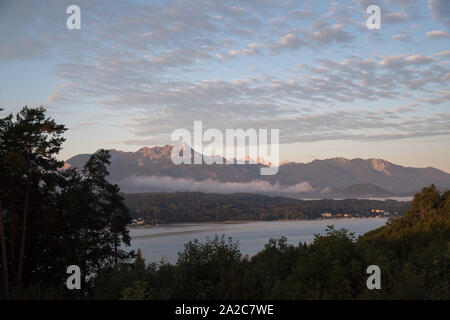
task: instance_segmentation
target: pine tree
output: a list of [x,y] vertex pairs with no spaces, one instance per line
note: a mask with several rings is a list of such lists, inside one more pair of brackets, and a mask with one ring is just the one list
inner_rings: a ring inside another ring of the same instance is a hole
[[18,142],[20,149],[18,155],[21,159],[23,165],[20,169],[25,176],[25,183],[26,187],[25,191],[19,256],[17,282],[17,286],[21,285],[22,279],[27,229],[27,223],[29,210],[31,189],[33,187],[39,188],[39,185],[44,182],[63,164],[55,158],[56,154],[61,150],[61,145],[65,140],[62,135],[66,129],[63,125],[56,124],[54,120],[45,116],[46,109],[42,107],[36,108],[24,107],[16,116],[15,123],[20,139]]
[[81,171],[69,170],[64,173],[66,180],[62,193],[62,205],[65,217],[69,222],[70,230],[66,230],[77,245],[76,249],[71,252],[72,263],[79,264],[84,272],[84,285],[88,276],[103,267],[110,265],[117,267],[120,261],[128,260],[131,256],[120,248],[121,243],[130,244],[129,230],[125,227],[131,222],[131,218],[125,205],[118,186],[111,184],[107,181],[109,160],[110,156],[107,150],[99,150],[91,156]]

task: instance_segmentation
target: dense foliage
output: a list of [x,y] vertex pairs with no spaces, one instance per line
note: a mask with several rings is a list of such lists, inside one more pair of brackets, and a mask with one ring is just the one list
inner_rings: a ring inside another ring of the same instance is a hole
[[54,295],[61,297],[69,292],[62,292],[67,275],[66,270],[69,265],[80,265],[84,281],[105,266],[116,266],[129,260],[130,254],[120,249],[121,242],[129,243],[130,239],[126,227],[130,222],[131,218],[116,185],[112,185],[105,180],[108,174],[109,153],[103,149],[93,154],[81,171],[69,170],[60,170],[64,163],[57,160],[56,156],[65,140],[62,136],[66,128],[45,116],[45,109],[24,107],[16,116],[10,115],[0,120],[0,266],[2,272],[0,297],[8,297],[12,292],[12,297],[41,297],[41,291],[49,292],[47,288],[56,288]]
[[188,192],[178,192],[176,193],[155,193],[129,194],[125,195],[125,202],[134,218],[143,217],[150,223],[157,222],[161,223],[172,222],[198,222],[244,220],[268,220],[291,219],[316,219],[321,217],[321,213],[342,214],[346,213],[350,216],[371,216],[371,209],[378,209],[399,215],[403,214],[408,208],[411,203],[392,200],[383,201],[356,199],[335,200],[331,199],[313,200],[301,200],[282,197],[274,197],[252,194],[212,194]]
[[[165,263],[145,265],[140,255],[133,266],[123,266],[119,272],[105,272],[95,279],[94,298],[133,299],[382,299],[450,299],[450,194],[450,190],[440,194],[432,185],[416,195],[410,208],[403,217],[391,219],[389,223],[358,238],[344,229],[338,230],[329,225],[325,235],[316,235],[313,244],[287,245],[287,238],[271,239],[262,251],[250,258],[241,254],[237,243],[219,236],[204,243],[194,241],[187,244],[175,265]],[[369,275],[365,272],[369,265],[378,265],[381,270],[381,289],[369,290],[365,284]]]

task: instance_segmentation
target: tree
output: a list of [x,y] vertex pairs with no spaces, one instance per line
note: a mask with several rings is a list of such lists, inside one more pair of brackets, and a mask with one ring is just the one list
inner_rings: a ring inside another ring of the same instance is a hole
[[120,241],[127,245],[130,245],[130,241],[129,230],[125,227],[131,223],[131,217],[127,208],[124,203],[124,198],[120,194],[120,188],[116,185],[107,185],[107,192],[105,196],[108,206],[108,207],[104,209],[110,211],[110,229],[113,234],[114,240],[114,265],[117,269],[119,259],[124,257],[120,255],[119,247]]
[[[129,232],[126,226],[131,222],[131,218],[120,194],[118,186],[110,184],[106,178],[109,173],[107,169],[110,156],[107,150],[97,150],[90,158],[81,170],[67,170],[64,174],[65,179],[61,193],[61,207],[63,211],[63,215],[67,221],[67,231],[71,243],[68,249],[67,255],[71,260],[71,264],[79,264],[83,272],[83,286],[85,286],[87,277],[103,267],[110,265],[117,267],[119,263],[132,257],[132,254],[119,249],[122,242],[129,246],[130,241]],[[76,249],[70,249],[76,244]]]
[[285,299],[289,297],[285,284],[288,277],[292,274],[293,270],[297,265],[298,260],[305,254],[307,249],[302,244],[297,247],[287,244],[287,238],[283,237],[277,239],[270,239],[261,251],[251,258],[250,264],[252,276],[256,278],[253,291],[257,294],[256,299],[268,298],[273,299]]
[[91,157],[84,168],[76,169],[62,170],[63,162],[57,160],[56,156],[64,140],[62,136],[66,128],[45,115],[45,107],[33,108],[24,107],[15,116],[11,115],[0,119],[0,239],[3,292],[8,293],[8,285],[14,277],[18,286],[23,288],[14,292],[22,292],[31,286],[45,289],[55,286],[61,289],[67,266],[74,264],[83,266],[83,276],[93,275],[104,266],[111,265],[117,266],[131,258],[132,254],[120,249],[121,243],[129,244],[130,238],[126,226],[131,220],[117,185],[112,185],[107,181],[109,160],[110,155],[106,150],[100,150]]
[[435,299],[439,298],[446,299],[450,298],[450,277],[448,272],[450,264],[450,203],[449,198],[450,194],[448,190],[441,194],[434,185],[423,188],[421,192],[416,194],[410,208],[403,217],[392,220],[384,226],[367,233],[360,238],[359,243],[370,246],[379,251],[383,251],[389,259],[384,259],[385,263],[380,265],[381,269],[388,271],[391,276],[387,285],[389,297],[398,298],[418,299],[431,298]]
[[247,259],[243,257],[239,249],[239,244],[231,239],[225,240],[224,236],[220,237],[216,235],[214,239],[209,240],[205,243],[199,243],[197,239],[185,245],[185,250],[180,254],[176,265],[177,269],[176,277],[177,280],[179,296],[175,298],[196,299],[232,299],[244,295],[242,291],[246,289],[245,274],[246,276],[245,268],[247,264]]
[[[8,266],[8,262],[6,248],[6,244],[4,227],[3,216],[2,199],[1,197],[4,193],[5,185],[6,181],[4,181],[6,174],[5,169],[3,163],[4,155],[4,134],[6,123],[8,119],[7,118],[3,119],[0,119],[0,180],[0,215],[0,246],[1,254],[2,276],[3,291],[6,299],[9,297],[9,287]],[[0,111],[4,110],[0,108]]]
[[[63,141],[62,134],[65,130],[64,126],[56,124],[54,120],[45,117],[45,107],[33,108],[23,107],[13,118],[12,114],[1,120],[0,142],[1,146],[1,163],[2,179],[1,186],[3,199],[1,199],[3,206],[2,217],[8,217],[10,228],[9,237],[11,257],[8,261],[9,267],[15,263],[15,246],[16,232],[20,231],[20,242],[17,271],[17,286],[21,285],[22,280],[28,221],[30,209],[31,194],[39,190],[49,190],[52,185],[51,181],[61,163],[54,158],[59,151]],[[20,193],[23,198],[23,209],[22,222],[19,230],[16,226],[16,203]],[[3,239],[7,230],[3,228]],[[2,255],[7,256],[5,247]],[[37,196],[36,201],[41,200]],[[5,212],[10,214],[5,216]]]
[[15,126],[17,130],[19,139],[16,141],[20,149],[16,151],[22,165],[18,168],[24,176],[26,189],[25,191],[19,256],[17,282],[17,286],[21,285],[23,269],[25,244],[27,231],[27,222],[29,210],[30,196],[32,185],[37,188],[41,183],[45,183],[48,178],[63,164],[54,157],[60,151],[62,143],[66,140],[62,136],[66,128],[62,125],[58,125],[53,119],[44,117],[46,111],[44,107],[32,108],[25,107],[15,116]]
[[93,297],[96,299],[150,299],[149,279],[155,271],[155,269],[151,267],[147,267],[139,249],[138,249],[135,260],[133,264],[122,264],[117,267],[111,268],[111,266],[100,269],[93,281]]
[[344,229],[337,230],[332,226],[328,226],[325,235],[316,235],[313,244],[308,247],[308,253],[298,260],[298,264],[294,271],[288,279],[291,288],[292,298],[299,299],[347,299],[356,297],[361,291],[365,285],[363,260],[356,248],[356,240],[353,234]]
[[9,297],[9,287],[8,266],[7,253],[6,251],[5,236],[3,219],[3,215],[2,202],[0,198],[0,244],[2,271],[2,279],[4,295],[7,300]]

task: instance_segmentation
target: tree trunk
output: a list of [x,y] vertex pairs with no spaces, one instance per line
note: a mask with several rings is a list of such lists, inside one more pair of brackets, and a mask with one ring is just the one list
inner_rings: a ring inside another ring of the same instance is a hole
[[118,260],[118,238],[117,231],[114,235],[114,259],[115,267],[117,270]]
[[14,260],[15,256],[15,231],[16,233],[15,226],[16,206],[16,193],[14,189],[14,192],[12,206],[12,211],[10,215],[11,222],[10,223],[10,250],[11,264]]
[[82,284],[82,290],[86,290],[87,276],[87,255],[88,245],[89,235],[88,228],[86,225],[84,232],[84,249],[82,261],[82,281],[81,286]]
[[27,219],[29,203],[30,193],[30,181],[28,176],[27,181],[27,183],[24,208],[24,213],[22,225],[22,231],[20,247],[19,259],[18,274],[17,283],[17,287],[21,286],[22,278],[24,254],[24,253],[26,234]]
[[1,200],[0,201],[0,245],[1,253],[2,265],[2,269],[3,287],[5,300],[9,298],[9,294],[8,273],[8,269],[7,254],[6,250],[5,237],[3,219]]

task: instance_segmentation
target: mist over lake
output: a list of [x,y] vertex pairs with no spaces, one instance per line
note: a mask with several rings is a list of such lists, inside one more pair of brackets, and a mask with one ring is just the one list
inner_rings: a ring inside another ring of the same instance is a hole
[[147,263],[154,262],[159,262],[164,259],[171,263],[176,263],[178,256],[178,252],[184,251],[184,244],[197,239],[201,242],[211,239],[216,235],[223,235],[239,242],[241,252],[246,255],[253,255],[262,250],[270,238],[287,237],[288,243],[296,245],[300,242],[313,241],[315,234],[324,234],[327,226],[333,224],[337,229],[346,228],[357,236],[382,226],[387,222],[387,218],[356,218],[354,219],[337,219],[286,221],[270,221],[223,223],[181,224],[172,224],[155,227],[130,228],[131,244],[130,250],[140,249],[143,257]]

